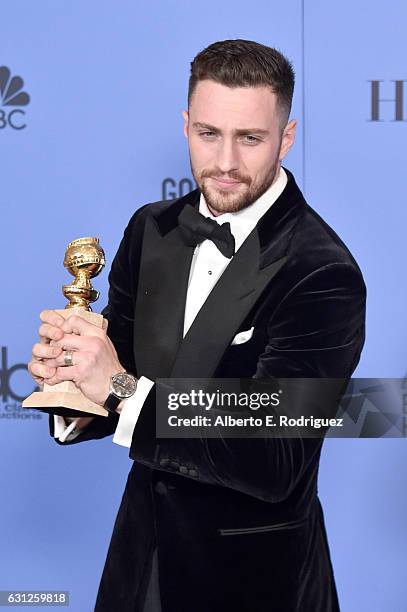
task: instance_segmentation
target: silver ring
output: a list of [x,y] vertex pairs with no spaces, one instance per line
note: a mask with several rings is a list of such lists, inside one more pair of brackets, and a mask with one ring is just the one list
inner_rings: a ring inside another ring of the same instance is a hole
[[73,352],[72,350],[68,350],[64,352],[64,365],[67,366],[72,366],[73,364]]

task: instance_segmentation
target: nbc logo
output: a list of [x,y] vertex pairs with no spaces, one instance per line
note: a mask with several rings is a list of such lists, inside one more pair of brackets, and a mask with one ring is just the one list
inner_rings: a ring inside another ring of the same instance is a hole
[[25,116],[25,112],[20,108],[12,108],[15,107],[23,107],[28,105],[30,101],[30,96],[23,90],[24,84],[23,79],[18,76],[11,76],[10,70],[5,66],[0,66],[0,96],[1,106],[6,108],[0,110],[0,130],[8,126],[15,130],[25,129],[26,124],[20,120]]

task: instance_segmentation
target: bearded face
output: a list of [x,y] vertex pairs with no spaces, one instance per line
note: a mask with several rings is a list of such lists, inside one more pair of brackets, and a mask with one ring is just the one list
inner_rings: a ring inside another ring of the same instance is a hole
[[210,80],[202,80],[197,84],[190,101],[189,112],[184,112],[184,132],[188,140],[192,173],[205,198],[207,204],[214,214],[239,211],[255,202],[271,185],[279,175],[281,161],[291,146],[294,140],[296,122],[292,121],[282,130],[281,114],[277,106],[277,97],[271,89],[265,86],[251,87],[228,87]]

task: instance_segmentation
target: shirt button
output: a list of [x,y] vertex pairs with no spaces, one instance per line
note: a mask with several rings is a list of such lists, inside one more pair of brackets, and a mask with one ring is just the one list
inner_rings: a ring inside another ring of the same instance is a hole
[[212,275],[212,271],[210,269],[208,272],[209,275]]

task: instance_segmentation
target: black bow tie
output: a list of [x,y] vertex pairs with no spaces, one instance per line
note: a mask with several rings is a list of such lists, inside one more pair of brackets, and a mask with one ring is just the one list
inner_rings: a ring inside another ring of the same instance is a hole
[[235,240],[230,228],[230,222],[219,224],[215,221],[202,215],[200,212],[190,205],[186,205],[183,209],[178,218],[181,235],[185,243],[190,246],[196,246],[206,239],[210,239],[225,257],[230,258],[235,254]]

